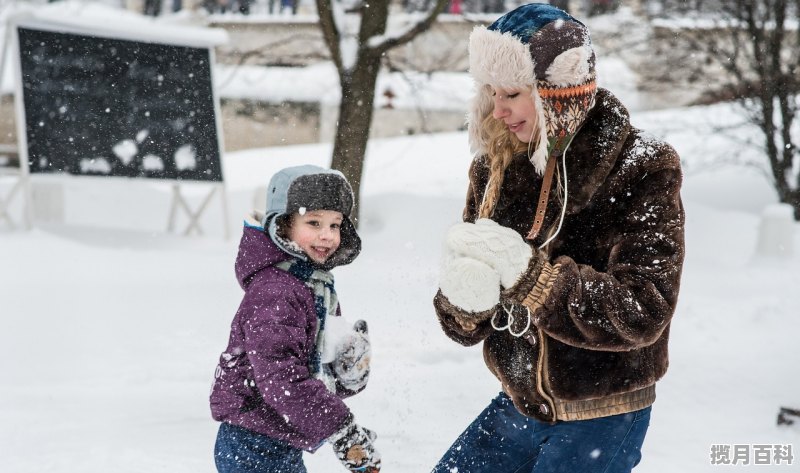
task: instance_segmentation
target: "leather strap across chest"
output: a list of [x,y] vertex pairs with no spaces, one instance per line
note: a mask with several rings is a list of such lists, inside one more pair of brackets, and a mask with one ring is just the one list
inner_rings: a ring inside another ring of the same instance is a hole
[[553,156],[550,156],[546,166],[543,178],[542,185],[539,196],[533,224],[531,229],[526,237],[526,239],[533,241],[538,235],[541,230],[544,220],[549,199],[550,190],[552,186],[552,182],[557,159]]

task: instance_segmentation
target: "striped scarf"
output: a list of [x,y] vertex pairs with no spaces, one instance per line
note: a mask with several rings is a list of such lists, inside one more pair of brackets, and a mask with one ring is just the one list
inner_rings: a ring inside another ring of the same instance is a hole
[[336,384],[334,375],[330,364],[321,364],[321,355],[324,349],[325,339],[324,332],[327,318],[336,316],[338,301],[334,286],[334,278],[330,272],[314,268],[311,263],[297,259],[293,259],[278,263],[274,266],[288,272],[304,282],[313,292],[316,316],[318,320],[315,339],[315,347],[309,358],[308,366],[312,376],[321,380],[329,391],[336,393]]

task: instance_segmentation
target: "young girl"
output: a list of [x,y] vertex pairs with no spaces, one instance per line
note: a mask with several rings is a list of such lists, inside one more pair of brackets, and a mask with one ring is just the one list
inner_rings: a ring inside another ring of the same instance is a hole
[[434,304],[445,334],[464,346],[483,342],[484,362],[503,387],[501,392],[452,445],[435,467],[434,472],[627,473],[639,462],[655,396],[655,383],[667,372],[669,326],[677,303],[684,252],[684,215],[680,197],[681,163],[673,148],[631,126],[626,108],[607,90],[595,87],[595,56],[586,27],[570,15],[547,4],[526,4],[504,15],[487,28],[477,27],[469,37],[470,72],[477,86],[469,114],[468,134],[474,154],[463,220],[448,232],[440,285]]
[[215,448],[215,462],[219,472],[277,472],[284,473],[307,472],[302,460],[302,451],[314,451],[326,441],[332,444],[335,453],[347,470],[374,472],[380,471],[380,456],[373,446],[375,434],[357,424],[342,398],[355,394],[365,387],[369,372],[370,348],[363,320],[344,330],[330,269],[353,261],[360,252],[360,239],[349,217],[353,204],[352,188],[340,172],[309,165],[283,169],[271,178],[268,189],[266,214],[255,214],[246,220],[235,268],[238,281],[246,293],[232,323],[228,347],[220,357],[210,398],[213,419],[221,422]]

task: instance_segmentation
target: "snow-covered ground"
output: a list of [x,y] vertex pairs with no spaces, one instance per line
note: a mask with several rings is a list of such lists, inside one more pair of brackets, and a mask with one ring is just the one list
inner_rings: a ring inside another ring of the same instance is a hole
[[[166,234],[171,188],[163,183],[92,178],[39,181],[64,186],[64,224],[39,224],[31,232],[12,231],[0,221],[0,471],[14,473],[65,472],[214,472],[212,453],[217,425],[210,418],[207,399],[216,361],[227,340],[229,324],[242,295],[232,273],[242,214],[262,204],[257,191],[279,167],[302,163],[328,164],[331,146],[322,144],[241,151],[223,157],[233,238],[223,241],[221,202],[214,198],[201,221],[206,237],[184,237]],[[797,471],[800,464],[800,427],[777,427],[775,421],[779,406],[800,408],[797,341],[800,330],[800,226],[794,223],[794,255],[777,260],[755,254],[760,215],[776,198],[764,176],[753,167],[721,163],[757,163],[761,157],[748,143],[758,139],[752,128],[739,127],[735,107],[717,106],[634,113],[634,123],[672,142],[685,161],[684,201],[687,215],[687,253],[681,295],[671,334],[671,368],[660,384],[639,473],[737,471]],[[348,401],[359,422],[377,431],[386,472],[426,472],[500,387],[483,364],[480,347],[464,348],[447,339],[440,331],[430,302],[436,290],[441,236],[461,215],[469,156],[465,133],[453,133],[371,141],[362,191],[362,255],[352,264],[334,271],[345,316],[368,319],[373,345],[373,373],[367,390]],[[712,466],[710,448],[714,445],[793,445],[793,465],[751,466]],[[607,85],[638,111],[647,107],[638,100],[625,65],[601,59],[598,67]],[[311,473],[343,471],[327,447],[305,458]],[[198,206],[205,190],[189,187],[189,201]],[[0,197],[9,190],[10,179],[0,177]],[[19,196],[10,208],[12,217],[19,222]]]

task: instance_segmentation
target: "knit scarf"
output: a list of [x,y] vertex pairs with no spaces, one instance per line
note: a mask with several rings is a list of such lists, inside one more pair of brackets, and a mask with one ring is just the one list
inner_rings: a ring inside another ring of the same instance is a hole
[[309,358],[308,366],[312,376],[322,381],[330,392],[336,393],[336,384],[334,375],[330,364],[321,364],[321,355],[324,349],[325,339],[324,332],[327,318],[336,316],[338,305],[338,299],[334,287],[334,278],[330,272],[314,268],[310,262],[297,259],[293,259],[278,263],[274,266],[288,272],[302,281],[312,290],[317,320],[317,326],[315,340],[315,347]]

